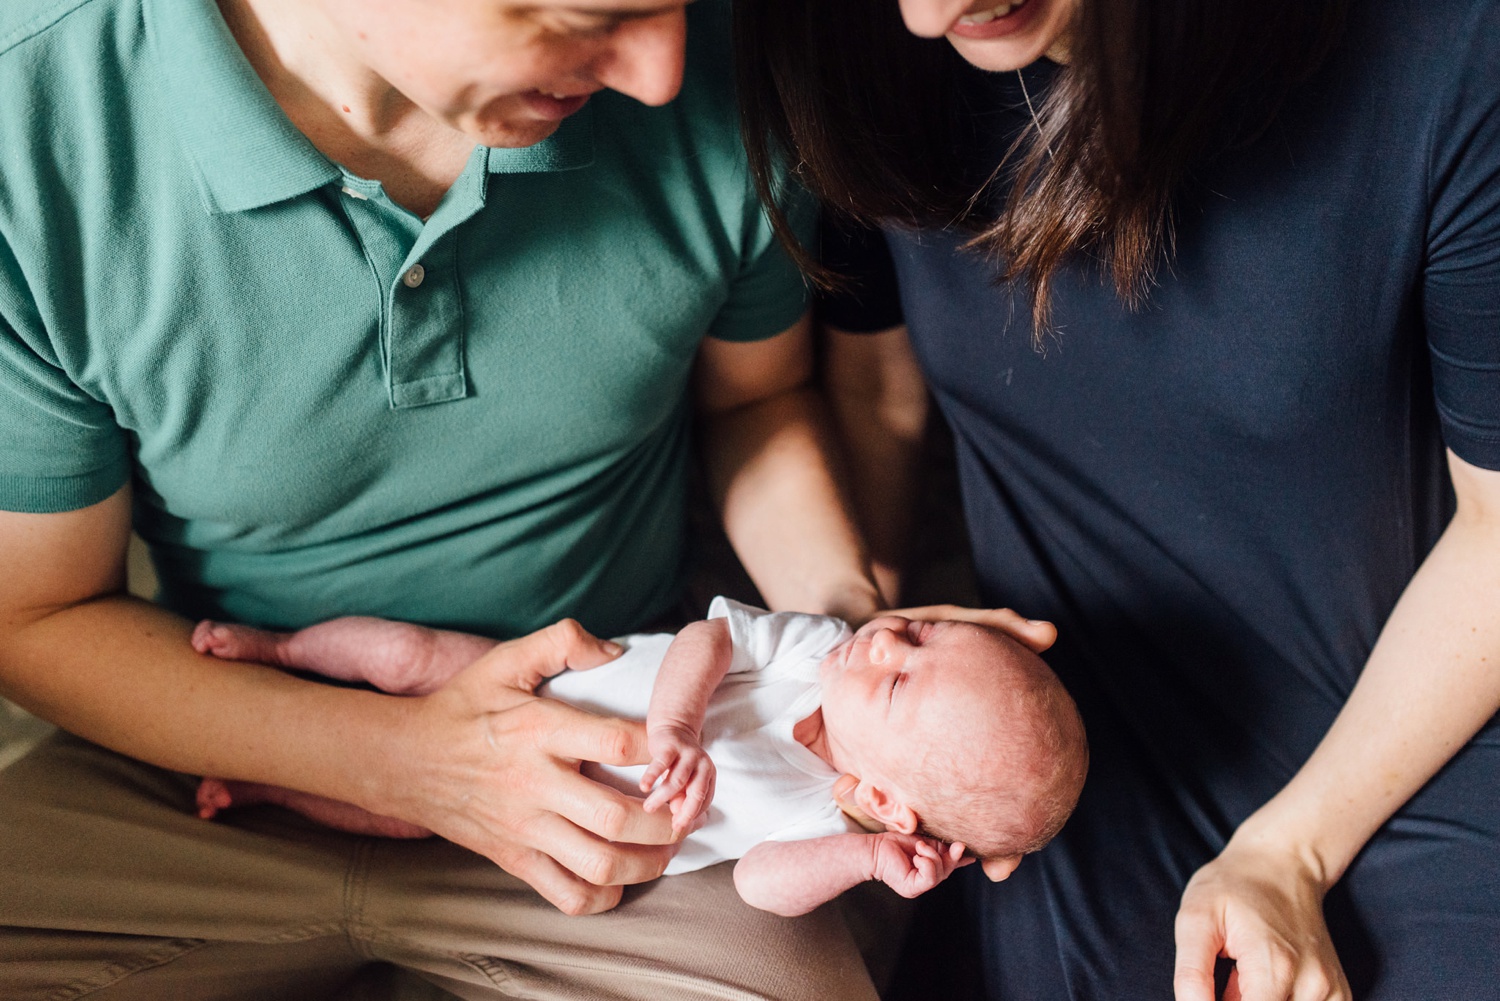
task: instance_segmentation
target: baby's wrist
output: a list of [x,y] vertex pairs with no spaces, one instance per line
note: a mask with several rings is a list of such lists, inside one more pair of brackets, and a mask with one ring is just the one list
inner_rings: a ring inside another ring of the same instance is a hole
[[648,740],[654,738],[666,738],[680,740],[695,744],[700,741],[700,728],[678,720],[663,720],[653,721],[648,718],[646,726]]

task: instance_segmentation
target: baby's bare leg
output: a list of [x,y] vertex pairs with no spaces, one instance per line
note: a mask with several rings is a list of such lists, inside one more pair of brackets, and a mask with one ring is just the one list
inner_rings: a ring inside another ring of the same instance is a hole
[[196,797],[199,817],[211,820],[221,809],[266,804],[284,807],[326,826],[351,833],[396,838],[421,838],[430,836],[432,832],[415,824],[375,814],[350,804],[320,796],[265,784],[205,778],[200,784]]
[[495,645],[493,639],[369,617],[343,617],[287,634],[205,620],[197,625],[191,640],[195,650],[224,659],[252,661],[290,669],[306,671],[341,680],[367,683],[392,694],[423,695],[437,689]]
[[[367,617],[343,617],[289,634],[203,620],[194,630],[191,643],[196,651],[224,659],[252,661],[344,680],[368,683],[395,695],[422,695],[437,689],[496,644],[483,637]],[[290,809],[329,827],[359,834],[401,838],[429,837],[429,830],[397,819],[376,815],[353,805],[294,790],[254,783],[204,778],[197,793],[198,816],[207,819],[232,806],[271,804]]]

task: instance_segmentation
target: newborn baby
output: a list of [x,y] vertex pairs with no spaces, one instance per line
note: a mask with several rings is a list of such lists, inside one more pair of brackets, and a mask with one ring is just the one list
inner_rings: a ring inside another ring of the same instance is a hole
[[[537,692],[594,712],[646,721],[651,764],[632,768],[586,766],[585,773],[626,790],[647,792],[646,810],[669,808],[676,828],[689,832],[667,875],[737,858],[735,884],[747,903],[782,914],[803,914],[859,882],[877,878],[908,897],[924,892],[974,858],[1016,861],[1049,841],[1069,814],[1081,789],[1088,756],[1081,723],[1069,695],[1038,656],[998,630],[967,622],[877,617],[854,633],[838,619],[794,613],[769,613],[718,597],[707,619],[670,633],[623,637],[624,654],[607,665],[555,676]],[[433,691],[495,644],[484,638],[375,619],[348,617],[286,635],[204,621],[194,632],[192,645],[202,653],[305,670],[410,696]],[[206,819],[227,806],[271,801],[343,830],[400,837],[426,836],[421,828],[345,804],[286,789],[206,779],[198,792],[199,811]],[[840,811],[832,790],[841,773],[854,776],[853,801],[886,831],[867,834]]]

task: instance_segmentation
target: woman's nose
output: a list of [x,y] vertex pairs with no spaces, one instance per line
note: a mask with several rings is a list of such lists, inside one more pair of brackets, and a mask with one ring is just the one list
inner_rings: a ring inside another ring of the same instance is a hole
[[932,38],[942,37],[973,4],[973,0],[900,0],[901,13],[908,29],[915,35]]

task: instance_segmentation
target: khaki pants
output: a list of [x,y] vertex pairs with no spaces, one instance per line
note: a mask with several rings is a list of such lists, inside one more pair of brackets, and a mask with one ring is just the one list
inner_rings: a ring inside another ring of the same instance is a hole
[[285,811],[258,807],[232,813],[229,822],[204,822],[191,814],[196,779],[150,767],[65,735],[56,735],[0,774],[0,997],[7,999],[308,999],[404,997],[484,999],[787,999],[873,1001],[876,994],[846,927],[832,907],[800,919],[781,919],[744,906],[732,888],[729,864],[628,889],[621,907],[599,916],[566,917],[487,860],[439,839],[410,842],[354,837],[318,828]]

